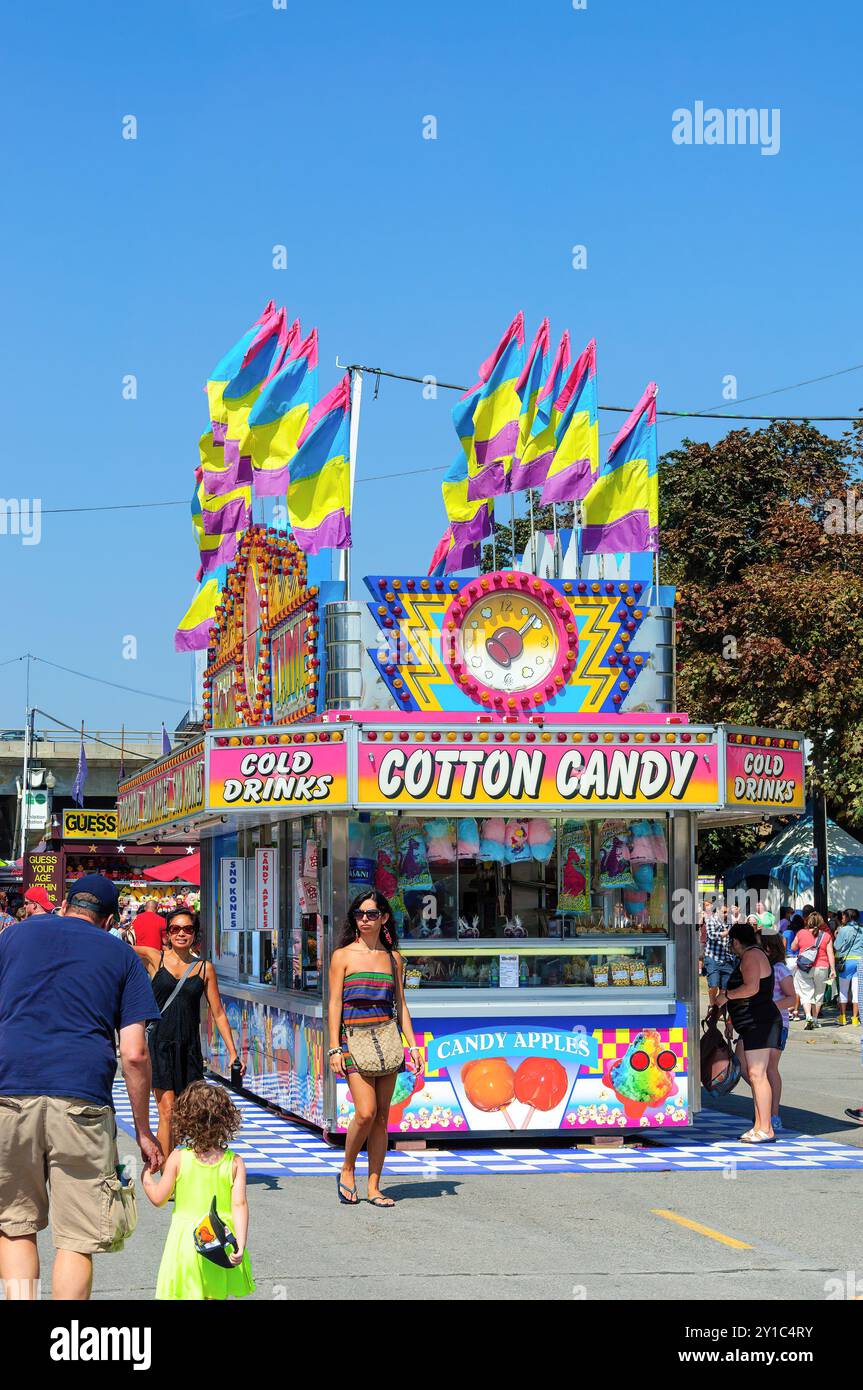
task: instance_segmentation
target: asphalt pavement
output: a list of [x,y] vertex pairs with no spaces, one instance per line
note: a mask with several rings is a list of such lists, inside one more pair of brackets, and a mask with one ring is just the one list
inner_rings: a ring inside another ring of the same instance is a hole
[[[250,1181],[250,1248],[259,1299],[575,1300],[648,1298],[657,1300],[822,1299],[863,1293],[863,1257],[859,1233],[863,1172],[856,1170],[737,1171],[731,1163],[721,1172],[666,1172],[577,1175],[563,1173],[393,1180],[385,1185],[399,1203],[394,1209],[340,1206],[330,1177],[253,1177]],[[844,1106],[863,1104],[860,1030],[829,1025],[811,1034],[795,1024],[785,1056],[785,1124],[789,1128],[863,1147],[863,1130],[843,1118]],[[97,1258],[94,1298],[151,1300],[170,1210],[155,1211],[139,1193],[139,1229],[122,1253]],[[751,1105],[743,1088],[721,1106],[751,1123]],[[44,1236],[43,1290],[50,1290],[50,1240]],[[131,1153],[131,1139],[121,1134],[121,1154]]]

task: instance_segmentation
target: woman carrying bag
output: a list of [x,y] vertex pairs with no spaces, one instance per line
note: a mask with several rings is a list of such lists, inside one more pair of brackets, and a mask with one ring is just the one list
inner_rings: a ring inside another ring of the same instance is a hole
[[177,908],[168,916],[166,948],[161,952],[142,945],[135,945],[136,954],[141,958],[150,977],[156,1002],[161,1011],[159,1020],[147,1031],[152,1070],[152,1084],[159,1115],[158,1138],[163,1153],[168,1155],[174,1147],[172,1125],[175,1100],[192,1082],[203,1079],[204,1069],[201,1045],[201,999],[205,997],[215,1025],[225,1045],[232,1070],[237,1065],[241,1076],[246,1067],[240,1061],[217,984],[215,969],[194,952],[200,935],[197,917],[186,908]]
[[347,1131],[344,1163],[338,1179],[338,1200],[345,1205],[358,1205],[355,1177],[356,1158],[366,1142],[368,1157],[368,1203],[379,1208],[393,1207],[394,1201],[380,1192],[380,1180],[388,1144],[389,1109],[398,1073],[406,1070],[402,1034],[409,1040],[411,1069],[418,1072],[422,1055],[416,1044],[403,989],[404,964],[395,947],[396,939],[390,904],[382,894],[372,889],[360,893],[352,904],[332,958],[329,976],[329,1060],[332,1072],[347,1079],[356,1110]]
[[863,925],[859,920],[859,912],[855,909],[850,909],[845,915],[846,921],[837,934],[835,942],[835,952],[839,977],[839,1026],[845,1026],[847,1006],[850,1001],[852,1010],[852,1026],[860,1026],[859,1003],[858,968],[863,958]]

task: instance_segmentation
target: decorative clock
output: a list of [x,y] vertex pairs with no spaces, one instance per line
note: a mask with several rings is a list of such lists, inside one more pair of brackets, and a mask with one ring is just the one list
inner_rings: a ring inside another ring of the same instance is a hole
[[575,665],[578,648],[578,637],[570,604],[564,602],[559,592],[545,581],[520,572],[496,572],[466,585],[450,604],[445,619],[445,658],[455,680],[479,703],[513,706],[544,703],[561,690]]

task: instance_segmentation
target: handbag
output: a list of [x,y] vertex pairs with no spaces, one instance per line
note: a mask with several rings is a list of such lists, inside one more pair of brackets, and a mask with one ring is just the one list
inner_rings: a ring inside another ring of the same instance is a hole
[[393,1003],[393,1016],[384,1023],[367,1025],[353,1025],[343,1024],[348,1049],[358,1071],[374,1076],[391,1074],[405,1070],[404,1048],[396,1011],[395,997]]
[[[164,1016],[171,1004],[177,996],[186,980],[195,966],[200,964],[202,958],[196,957],[189,964],[183,974],[179,979],[167,1000],[160,1010],[160,1017]],[[159,1020],[152,1020],[147,1023],[145,1030],[145,1036],[148,1041]]]
[[726,1011],[724,1037],[719,1025],[720,1011],[714,1005],[702,1021],[702,1036],[700,1042],[700,1069],[702,1086],[709,1095],[716,1097],[729,1094],[737,1085],[741,1077],[741,1070],[731,1042],[731,1025]]
[[138,1217],[135,1182],[120,1169],[116,1169],[116,1173],[105,1179],[103,1185],[103,1204],[104,1238],[102,1250],[115,1253],[123,1249],[124,1242],[131,1237],[137,1227]]
[[808,974],[814,967],[825,933],[821,932],[818,936],[814,946],[808,948],[798,954],[796,965],[798,970]]
[[398,1024],[392,1018],[383,1023],[370,1025],[345,1025],[344,1029],[349,1052],[358,1070],[369,1075],[385,1075],[404,1070],[405,1066],[404,1049]]

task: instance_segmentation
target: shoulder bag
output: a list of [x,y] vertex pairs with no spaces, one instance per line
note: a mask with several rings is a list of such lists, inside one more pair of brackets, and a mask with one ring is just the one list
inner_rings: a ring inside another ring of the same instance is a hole
[[374,1076],[391,1074],[405,1070],[405,1059],[400,1027],[397,1021],[397,1006],[394,982],[393,1016],[384,1023],[369,1025],[343,1025],[348,1048],[358,1072]]
[[[202,963],[202,958],[196,957],[189,964],[183,974],[179,979],[167,1000],[160,1010],[160,1017],[165,1015],[168,1009],[179,993],[184,983],[191,973],[194,967]],[[152,1020],[146,1025],[145,1036],[149,1039],[159,1020]],[[207,965],[204,961],[204,973]]]

